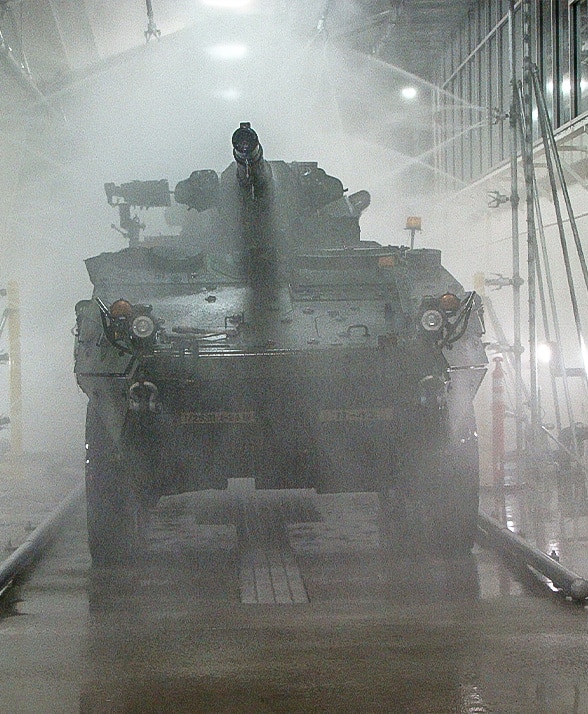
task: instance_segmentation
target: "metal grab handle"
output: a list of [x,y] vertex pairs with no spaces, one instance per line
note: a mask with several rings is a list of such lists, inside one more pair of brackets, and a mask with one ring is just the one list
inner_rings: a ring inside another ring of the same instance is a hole
[[352,331],[357,330],[363,330],[363,338],[369,338],[370,334],[367,325],[363,324],[354,324],[347,327],[347,333],[348,337],[352,337]]
[[146,410],[152,413],[159,413],[161,410],[161,405],[158,399],[158,388],[152,382],[146,381],[138,381],[131,386],[129,390],[129,410],[138,412]]

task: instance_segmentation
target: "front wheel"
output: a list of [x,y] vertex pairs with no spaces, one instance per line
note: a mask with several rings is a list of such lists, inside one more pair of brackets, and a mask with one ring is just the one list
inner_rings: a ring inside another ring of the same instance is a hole
[[86,428],[87,457],[86,464],[86,488],[88,543],[93,565],[107,565],[128,562],[134,554],[138,540],[140,515],[137,500],[134,495],[131,483],[113,438],[96,407],[89,404],[87,413]]
[[444,454],[445,463],[441,465],[435,494],[431,505],[432,515],[432,527],[431,536],[437,539],[438,549],[445,555],[462,556],[470,552],[473,547],[476,535],[479,504],[479,477],[477,445],[463,443]]
[[394,476],[394,486],[384,489],[380,495],[382,529],[383,537],[387,544],[403,552],[431,554],[444,557],[460,557],[470,552],[474,544],[477,528],[479,497],[479,473],[477,440],[473,420],[460,434],[439,439],[426,450],[421,442],[420,448],[415,447],[403,460],[403,465]]

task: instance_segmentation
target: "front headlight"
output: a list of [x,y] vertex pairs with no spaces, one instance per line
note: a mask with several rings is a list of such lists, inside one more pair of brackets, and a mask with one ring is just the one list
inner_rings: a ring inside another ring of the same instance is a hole
[[133,319],[131,326],[131,330],[134,336],[141,339],[145,339],[151,337],[155,329],[155,324],[152,318],[146,315],[139,315]]
[[431,309],[427,309],[421,317],[421,324],[424,330],[430,332],[434,332],[440,330],[443,324],[443,317],[441,313],[437,310]]

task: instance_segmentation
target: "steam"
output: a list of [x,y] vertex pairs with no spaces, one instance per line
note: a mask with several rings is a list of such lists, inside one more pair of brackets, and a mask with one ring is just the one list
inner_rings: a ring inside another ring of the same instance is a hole
[[[432,174],[415,155],[428,150],[431,121],[430,88],[422,82],[417,101],[407,102],[401,94],[406,74],[363,55],[341,49],[324,34],[300,40],[293,34],[289,10],[278,5],[272,14],[198,11],[196,24],[128,52],[110,65],[93,72],[57,97],[49,114],[43,109],[6,129],[3,165],[10,168],[5,179],[2,281],[12,278],[20,282],[26,449],[75,449],[82,445],[85,397],[77,389],[73,375],[72,335],[75,302],[92,294],[83,258],[124,247],[124,239],[109,227],[118,217],[105,202],[104,182],[168,178],[172,186],[198,168],[221,170],[231,162],[231,134],[241,121],[250,121],[259,134],[268,160],[316,160],[327,172],[339,176],[351,192],[367,188],[372,194],[372,205],[362,221],[363,237],[387,244],[405,241],[402,229],[407,215],[422,214]],[[159,226],[149,211],[143,217],[150,229]],[[3,389],[0,413],[8,411],[7,396]],[[356,10],[351,2],[345,8],[352,15]],[[159,23],[165,33],[167,19]],[[411,155],[402,152],[412,145]]]

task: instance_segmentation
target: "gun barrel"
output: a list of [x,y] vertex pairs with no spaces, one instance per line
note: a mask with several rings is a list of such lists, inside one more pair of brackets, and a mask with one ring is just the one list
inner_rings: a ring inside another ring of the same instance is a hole
[[232,137],[233,153],[237,166],[237,177],[241,185],[245,187],[256,187],[261,188],[268,183],[271,173],[269,165],[263,157],[263,150],[257,134],[251,127],[250,122],[242,122]]

